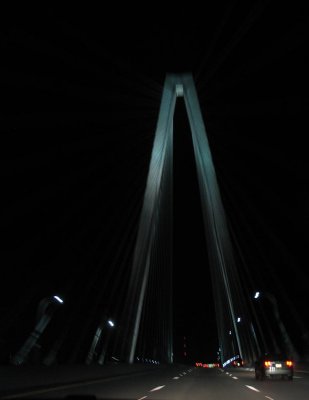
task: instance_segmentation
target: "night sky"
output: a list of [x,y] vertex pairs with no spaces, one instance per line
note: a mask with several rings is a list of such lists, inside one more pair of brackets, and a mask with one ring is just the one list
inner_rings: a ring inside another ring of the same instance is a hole
[[[267,1],[245,2],[218,2],[204,3],[205,9],[183,6],[170,10],[155,4],[136,7],[119,5],[108,8],[91,5],[22,7],[17,10],[8,9],[0,29],[1,49],[1,203],[1,288],[0,292],[1,346],[5,346],[9,335],[33,325],[33,312],[40,298],[56,292],[66,297],[89,284],[94,292],[101,290],[107,275],[111,282],[118,265],[125,264],[132,245],[143,197],[163,86],[166,73],[191,72],[194,78],[230,230],[241,265],[240,273],[247,292],[268,291],[277,296],[282,317],[298,347],[303,352],[300,330],[309,327],[308,299],[309,196],[308,123],[309,102],[308,9],[296,3],[285,5]],[[190,134],[183,99],[176,103],[174,134],[174,244],[174,298],[175,354],[181,354],[182,338],[186,337],[190,359],[212,360],[216,357],[217,335],[206,249]]]

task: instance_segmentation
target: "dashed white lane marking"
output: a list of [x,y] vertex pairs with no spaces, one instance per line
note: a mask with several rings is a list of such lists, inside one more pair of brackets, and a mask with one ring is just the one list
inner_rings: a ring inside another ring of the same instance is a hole
[[174,379],[179,379],[179,377],[177,376],[175,377],[172,378]]
[[261,392],[259,390],[252,386],[246,385],[245,386],[254,391],[259,392]]
[[183,372],[184,375],[186,375],[186,372]]
[[148,397],[146,396],[144,396],[138,399],[136,400],[142,400]]
[[227,375],[230,373],[226,372]]
[[274,400],[274,399],[268,396],[266,396],[264,397],[270,400]]
[[239,378],[234,376],[232,378],[236,380]]
[[164,384],[163,386],[159,386],[154,388],[149,391],[151,392],[156,391],[161,389],[166,386]]

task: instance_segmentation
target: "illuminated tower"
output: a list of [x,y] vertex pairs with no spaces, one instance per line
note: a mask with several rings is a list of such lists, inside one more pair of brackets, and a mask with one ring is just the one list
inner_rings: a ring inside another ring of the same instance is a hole
[[[134,362],[138,340],[140,344],[140,349],[147,349],[147,343],[153,335],[151,348],[156,349],[154,357],[163,349],[166,362],[173,362],[171,284],[172,256],[167,245],[171,239],[172,204],[173,146],[173,118],[177,97],[183,96],[191,130],[207,245],[217,324],[221,361],[223,362],[234,356],[236,351],[244,360],[253,361],[257,348],[254,331],[244,297],[234,256],[211,153],[194,82],[191,74],[167,74],[164,85],[143,204],[134,255],[131,278],[129,285],[128,296],[124,316],[127,328],[122,345],[125,356],[130,363]],[[154,301],[153,296],[157,299],[158,313],[152,313]],[[151,292],[151,285],[156,285],[155,292]],[[149,322],[153,326],[146,331],[146,326]],[[205,259],[205,269],[208,264]]]

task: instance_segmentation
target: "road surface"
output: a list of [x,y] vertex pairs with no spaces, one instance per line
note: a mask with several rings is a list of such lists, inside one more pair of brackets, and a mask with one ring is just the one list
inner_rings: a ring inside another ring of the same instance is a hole
[[240,369],[236,368],[225,370],[218,368],[202,368],[178,366],[173,365],[153,370],[141,371],[127,375],[99,378],[95,381],[65,384],[60,387],[51,387],[29,391],[29,389],[17,395],[8,395],[0,398],[5,399],[21,398],[30,399],[59,399],[73,396],[79,398],[93,398],[105,400],[111,399],[118,400],[203,400],[211,399],[230,400],[309,400],[309,372],[296,372],[293,381],[279,379],[262,381],[255,381],[253,370]]

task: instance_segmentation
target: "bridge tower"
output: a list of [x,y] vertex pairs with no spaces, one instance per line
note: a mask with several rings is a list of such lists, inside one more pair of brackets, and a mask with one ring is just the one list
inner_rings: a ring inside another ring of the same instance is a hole
[[[259,348],[241,282],[229,233],[223,205],[197,93],[192,74],[185,74],[166,74],[152,151],[143,203],[138,230],[128,291],[128,296],[124,311],[124,320],[123,324],[126,328],[122,343],[122,352],[129,363],[133,363],[137,354],[149,353],[149,345],[152,350],[152,357],[168,363],[173,363],[172,319],[172,257],[171,250],[172,232],[173,134],[173,117],[177,98],[181,96],[184,100],[191,130],[193,146],[209,260],[208,261],[212,283],[219,343],[220,357],[223,363],[238,354],[246,361],[253,362]],[[157,306],[157,314],[148,315],[149,304]],[[152,323],[152,327],[145,333],[145,323]],[[148,344],[142,338],[144,334],[152,344]],[[151,292],[151,287],[156,284],[156,292]]]

